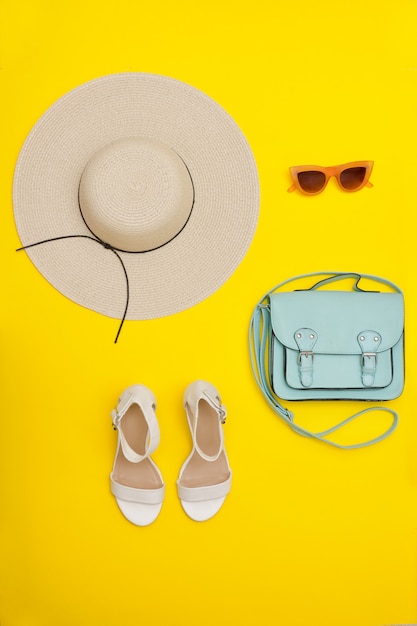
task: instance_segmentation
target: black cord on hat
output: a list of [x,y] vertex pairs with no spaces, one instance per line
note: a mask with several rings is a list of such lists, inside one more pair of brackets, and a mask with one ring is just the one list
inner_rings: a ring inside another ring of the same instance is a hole
[[109,244],[102,241],[94,236],[84,235],[66,235],[65,236],[61,236],[43,240],[18,248],[16,251],[24,250],[46,243],[65,239],[78,238],[84,238],[95,242],[101,245],[106,249],[110,250],[119,260],[123,269],[126,281],[126,303],[124,311],[115,339],[114,343],[117,343],[121,331],[126,317],[129,304],[129,281],[127,271],[124,263],[118,252]]
[[78,201],[78,206],[83,222],[91,235],[67,235],[50,238],[20,247],[15,251],[20,251],[50,242],[67,239],[76,238],[84,238],[96,242],[113,253],[119,260],[124,272],[126,283],[126,303],[124,311],[115,339],[114,343],[117,343],[121,331],[127,315],[130,294],[129,289],[129,280],[126,268],[119,252],[130,254],[142,254],[160,249],[168,244],[178,237],[187,225],[191,217],[193,211],[195,200],[195,192],[194,183],[192,179],[191,174],[186,164],[184,164],[189,173],[193,189],[193,196],[191,208],[188,216],[185,222],[178,232],[167,241],[150,249],[138,251],[131,251],[115,248],[101,239],[92,231],[83,214],[80,201]]

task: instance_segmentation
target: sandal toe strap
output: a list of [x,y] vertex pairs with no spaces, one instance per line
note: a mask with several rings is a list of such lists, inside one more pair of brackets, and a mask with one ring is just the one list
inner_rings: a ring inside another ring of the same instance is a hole
[[213,485],[189,488],[190,487],[184,487],[179,481],[177,484],[179,498],[184,501],[191,502],[205,501],[214,499],[224,497],[230,492],[231,486],[231,474],[228,479],[221,483]]
[[163,502],[165,486],[163,486],[157,489],[140,489],[128,487],[116,482],[111,478],[111,491],[115,497],[125,501],[134,502],[145,504],[159,504]]

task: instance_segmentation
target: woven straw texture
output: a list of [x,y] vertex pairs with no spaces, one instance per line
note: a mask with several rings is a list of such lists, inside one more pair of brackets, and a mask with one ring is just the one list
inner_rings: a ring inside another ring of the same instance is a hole
[[[129,304],[126,319],[148,319],[166,316],[191,307],[217,290],[231,275],[245,255],[255,232],[259,208],[259,187],[256,165],[250,148],[243,134],[228,113],[207,95],[184,83],[167,77],[140,73],[128,73],[105,76],[87,83],[66,94],[48,109],[31,131],[19,155],[14,177],[13,198],[16,225],[23,246],[51,238],[73,235],[90,235],[79,208],[80,181],[88,163],[106,144],[127,138],[143,138],[162,143],[179,155],[189,172],[194,190],[194,202],[191,215],[183,230],[170,242],[155,250],[141,253],[120,252],[129,280]],[[31,260],[44,277],[58,290],[73,301],[110,317],[120,318],[126,305],[126,282],[121,264],[111,251],[86,238],[70,238],[46,243],[27,250]]]

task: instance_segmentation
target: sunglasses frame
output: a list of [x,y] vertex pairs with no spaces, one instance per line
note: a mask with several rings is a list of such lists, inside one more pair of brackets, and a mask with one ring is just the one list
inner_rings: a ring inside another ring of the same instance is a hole
[[[322,192],[326,187],[331,177],[335,177],[340,188],[346,192],[354,192],[358,191],[364,187],[373,187],[373,184],[369,180],[373,167],[374,161],[368,161],[362,161],[352,162],[340,165],[325,167],[313,165],[295,166],[289,168],[290,173],[293,183],[287,190],[290,193],[297,190],[306,195],[316,195]],[[298,174],[311,171],[319,172],[324,174],[326,178],[324,183],[320,190],[311,192],[304,190],[301,186],[298,179]],[[341,173],[345,170],[354,167],[363,167],[366,169],[364,179],[360,185],[354,189],[346,189],[342,184],[340,178]]]

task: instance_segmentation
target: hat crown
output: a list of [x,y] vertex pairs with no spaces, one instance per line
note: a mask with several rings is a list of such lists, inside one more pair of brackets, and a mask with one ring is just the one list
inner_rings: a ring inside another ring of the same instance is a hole
[[189,170],[178,154],[164,143],[149,138],[135,137],[116,140],[108,144],[92,155],[82,173],[79,190],[80,209],[87,226],[95,236],[115,249],[128,252],[142,252],[156,249],[166,244],[179,234],[189,219],[194,200],[194,189]]

